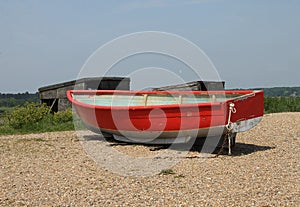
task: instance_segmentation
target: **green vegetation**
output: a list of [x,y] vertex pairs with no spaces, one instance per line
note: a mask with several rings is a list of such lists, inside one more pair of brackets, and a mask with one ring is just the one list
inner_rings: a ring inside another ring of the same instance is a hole
[[14,109],[13,108],[5,107],[0,107],[0,125],[2,123],[4,118],[5,118],[6,114],[12,113],[10,112]]
[[264,98],[265,103],[264,108],[265,106],[265,113],[269,113],[288,112],[300,112],[300,87],[276,87],[272,88],[266,88],[262,89],[264,90],[265,100]]
[[182,174],[181,174],[174,176],[174,178],[184,178],[186,177]]
[[265,97],[265,113],[270,113],[287,112],[300,112],[300,97]]
[[283,97],[300,96],[300,87],[275,87],[273,88],[263,88],[265,96],[268,97]]
[[171,175],[176,173],[171,169],[166,169],[162,170],[159,174],[160,175]]
[[8,123],[12,128],[16,129],[20,129],[26,127],[34,127],[34,125],[39,124],[43,119],[47,118],[47,115],[49,111],[49,108],[44,104],[40,105],[35,103],[26,103],[23,107],[17,106],[12,112],[7,118],[8,118]]
[[158,174],[161,175],[174,175],[174,178],[184,178],[186,177],[182,174],[175,175],[176,173],[171,169],[164,169]]
[[13,134],[36,133],[54,131],[74,130],[73,119],[73,114],[71,108],[63,112],[58,112],[53,114],[49,113],[49,107],[44,104],[42,105],[35,103],[27,103],[22,106],[18,106],[13,109],[10,113],[6,113],[0,122],[0,134]]
[[32,94],[27,92],[23,93],[13,94],[4,94],[0,93],[0,107],[10,108],[13,107],[23,105],[27,102],[31,102],[38,103],[39,101],[39,94],[37,93]]

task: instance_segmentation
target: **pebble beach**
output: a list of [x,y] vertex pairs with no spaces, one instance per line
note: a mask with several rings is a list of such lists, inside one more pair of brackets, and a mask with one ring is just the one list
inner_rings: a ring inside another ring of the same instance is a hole
[[[185,154],[171,169],[170,173],[159,173],[149,176],[126,176],[113,172],[102,167],[90,157],[84,149],[80,139],[74,131],[2,136],[0,138],[0,206],[258,206],[262,207],[277,206],[300,206],[300,113],[280,113],[265,115],[261,123],[251,130],[237,135],[236,144],[231,157],[224,153],[215,159],[213,154],[205,159],[201,158],[201,150],[197,150],[196,146]],[[108,145],[123,153],[138,156],[144,156],[153,153],[158,153],[160,149],[145,145],[115,143],[102,141],[99,145]]]

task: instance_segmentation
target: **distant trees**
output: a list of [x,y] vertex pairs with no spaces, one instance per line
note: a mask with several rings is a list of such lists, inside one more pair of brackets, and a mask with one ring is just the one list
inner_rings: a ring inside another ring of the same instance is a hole
[[14,98],[3,98],[5,99],[0,99],[0,107],[13,107],[17,105],[18,105],[18,101]]
[[267,113],[288,112],[300,112],[300,87],[277,87],[273,88],[264,88],[265,102],[265,112]]
[[265,112],[268,113],[287,112],[300,112],[300,97],[270,97],[266,96],[265,99],[265,106],[264,104]]
[[265,96],[274,97],[287,97],[291,96],[293,97],[300,96],[300,87],[276,87],[272,88],[258,88],[264,90],[264,92]]
[[32,93],[24,92],[26,93],[10,94],[4,94],[0,93],[0,107],[13,107],[26,104],[24,103],[26,102],[31,102],[38,103],[39,101],[39,94],[37,93],[30,94]]

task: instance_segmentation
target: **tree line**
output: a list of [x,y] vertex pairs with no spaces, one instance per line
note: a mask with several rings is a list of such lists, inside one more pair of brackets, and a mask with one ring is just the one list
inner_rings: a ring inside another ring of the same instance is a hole
[[38,92],[34,93],[24,92],[26,93],[19,93],[15,94],[11,93],[0,93],[0,107],[9,107],[7,108],[23,105],[27,102],[34,103],[38,103],[39,101],[39,94]]
[[264,90],[264,95],[268,97],[296,97],[300,96],[300,87],[274,87],[272,88],[255,88],[254,91],[255,89],[260,90]]
[[300,97],[272,97],[266,96],[264,100],[264,103],[265,113],[269,113],[286,112],[300,112]]

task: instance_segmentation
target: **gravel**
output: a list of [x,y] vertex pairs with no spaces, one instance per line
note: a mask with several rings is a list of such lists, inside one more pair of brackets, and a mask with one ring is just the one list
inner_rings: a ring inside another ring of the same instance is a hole
[[[300,132],[300,113],[265,114],[262,122],[255,128],[247,132],[238,134],[237,143],[232,156],[222,155],[217,158],[202,158],[199,148],[195,147],[190,151],[175,165],[166,173],[143,177],[129,176],[123,176],[102,167],[90,158],[81,143],[85,142],[76,137],[76,132],[60,132],[37,134],[4,136],[0,137],[0,206],[262,206],[300,206],[300,164],[299,160]],[[108,145],[121,152],[136,156],[144,156],[157,153],[165,149],[155,146],[135,145],[98,141],[101,145]]]

